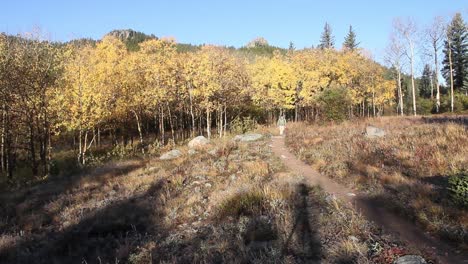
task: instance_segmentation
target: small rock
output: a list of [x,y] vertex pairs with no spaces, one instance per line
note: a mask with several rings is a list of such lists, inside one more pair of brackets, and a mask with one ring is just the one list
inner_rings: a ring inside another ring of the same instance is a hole
[[210,188],[213,186],[209,183],[207,183],[206,182],[205,187]]
[[236,141],[247,142],[251,141],[255,141],[260,139],[264,136],[261,134],[252,133],[248,134],[236,135],[233,140]]
[[188,152],[189,155],[191,156],[196,154],[197,152],[193,149],[189,149]]
[[209,151],[208,150],[208,154],[213,155],[211,156],[216,156],[218,151],[217,151],[216,147],[215,149],[213,149]]
[[236,181],[236,177],[237,178],[235,174],[231,174],[233,175],[230,175],[230,180],[234,181],[235,179]]
[[159,169],[159,167],[148,167],[147,170],[147,172],[151,172],[155,171]]
[[199,148],[207,145],[211,142],[208,139],[203,136],[197,136],[188,143],[188,147],[191,148]]
[[377,127],[371,126],[367,126],[365,135],[367,138],[371,138],[382,137],[386,135],[386,132],[382,129]]
[[353,241],[351,242],[358,243],[359,241],[359,239],[357,237],[353,236],[348,236],[348,240]]
[[423,257],[416,255],[406,255],[401,257],[400,257],[394,261],[394,264],[425,264],[427,263]]
[[201,180],[205,180],[206,178],[206,176],[204,175],[195,175],[194,178]]
[[181,156],[182,155],[181,151],[177,150],[172,150],[168,152],[167,152],[160,156],[160,160],[169,160],[177,158]]
[[335,200],[337,200],[336,196],[333,194],[329,195],[328,194],[325,200],[329,203]]

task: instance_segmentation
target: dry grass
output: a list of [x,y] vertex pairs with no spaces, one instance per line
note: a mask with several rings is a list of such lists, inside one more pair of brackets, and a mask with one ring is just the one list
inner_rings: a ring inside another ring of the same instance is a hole
[[[426,123],[422,118],[401,118],[391,117],[349,122],[337,125],[317,126],[301,124],[290,124],[286,140],[289,148],[301,158],[328,176],[370,194],[379,194],[393,208],[422,224],[429,231],[462,244],[461,247],[466,249],[468,242],[468,223],[462,220],[468,217],[467,211],[454,205],[447,196],[446,185],[449,177],[460,171],[468,170],[468,131],[464,125],[449,123]],[[384,138],[368,139],[363,134],[367,124],[369,124],[385,129],[387,134]]]
[[318,189],[304,185],[302,178],[285,171],[281,161],[272,155],[268,140],[244,144],[236,144],[228,140],[214,140],[212,147],[216,149],[215,155],[207,149],[200,150],[194,155],[189,155],[184,147],[180,148],[184,154],[181,158],[169,161],[161,161],[157,159],[133,160],[110,163],[97,169],[86,175],[51,182],[1,196],[0,213],[0,262],[17,263],[195,263],[227,262],[232,263],[305,263],[320,261],[324,263],[352,262],[359,263],[386,263],[378,260],[382,252],[390,251],[399,243],[391,238],[382,236],[379,231],[352,210]]

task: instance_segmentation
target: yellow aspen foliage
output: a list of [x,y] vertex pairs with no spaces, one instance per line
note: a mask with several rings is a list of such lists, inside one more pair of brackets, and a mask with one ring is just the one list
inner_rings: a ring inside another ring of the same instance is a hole
[[266,109],[292,109],[294,106],[296,87],[298,82],[298,79],[291,63],[285,59],[285,56],[276,51],[271,58],[259,57],[250,65],[249,69],[251,73],[253,93],[252,96],[253,101],[258,105]]

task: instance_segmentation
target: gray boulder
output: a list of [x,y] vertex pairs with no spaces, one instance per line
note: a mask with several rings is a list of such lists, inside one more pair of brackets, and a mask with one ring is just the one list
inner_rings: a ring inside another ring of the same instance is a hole
[[394,264],[425,264],[427,263],[423,257],[416,255],[406,255],[401,257],[400,257],[394,261]]
[[197,148],[202,147],[209,144],[211,142],[208,139],[203,136],[198,136],[194,138],[188,143],[188,147],[191,148]]
[[367,126],[365,136],[368,138],[384,137],[386,134],[386,132],[382,129],[377,127],[371,126]]
[[251,141],[255,141],[260,139],[264,136],[262,134],[250,133],[248,134],[236,135],[233,140],[236,141],[247,142]]
[[160,156],[160,160],[169,160],[177,158],[181,156],[182,154],[182,152],[178,150],[172,150],[170,151],[165,153]]

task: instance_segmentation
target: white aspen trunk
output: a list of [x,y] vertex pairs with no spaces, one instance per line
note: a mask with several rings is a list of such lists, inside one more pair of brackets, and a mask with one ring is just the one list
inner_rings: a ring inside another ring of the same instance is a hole
[[451,99],[451,112],[455,111],[454,110],[454,93],[453,76],[453,72],[452,59],[451,48],[451,44],[450,40],[448,41],[449,49],[448,47],[449,53],[449,59],[450,77],[450,81]]
[[438,114],[440,107],[440,90],[438,78],[439,71],[438,64],[438,54],[437,41],[433,42],[434,54],[435,73],[435,78],[436,96],[436,111]]
[[364,99],[362,107],[363,114],[363,117],[366,117],[366,102]]
[[217,111],[214,112],[215,120],[216,133],[219,135],[219,109],[218,107]]
[[88,131],[85,132],[84,140],[84,144],[82,156],[82,165],[86,165],[86,157],[87,145],[87,141]]
[[434,92],[433,81],[433,77],[431,73],[430,83],[431,91],[431,95],[430,97],[432,101],[433,99]]
[[224,129],[223,136],[226,136],[227,122],[227,106],[225,102],[224,105]]
[[414,117],[415,116],[417,115],[416,102],[416,92],[414,78],[414,49],[412,41],[410,41],[410,59],[411,73],[412,91],[413,110]]
[[[96,137],[97,133],[96,135],[96,130],[97,129],[93,128],[93,137]],[[94,141],[94,147],[96,150],[97,146],[97,141]]]
[[190,111],[192,126],[191,133],[191,137],[194,137],[195,135],[196,126],[195,123],[195,118],[193,110],[193,98],[192,94],[191,85],[189,85],[189,97],[190,107]]
[[203,113],[201,109],[198,112],[198,130],[200,135],[203,135],[203,130],[202,117]]
[[82,159],[83,155],[82,148],[82,129],[79,130],[78,140],[79,144],[78,142],[78,163],[81,164],[82,164]]
[[219,108],[220,109],[219,112],[219,130],[218,128],[219,134],[220,139],[223,135],[223,109],[221,105]]
[[207,106],[206,111],[206,119],[207,125],[206,123],[207,127],[207,136],[209,140],[211,137],[211,114],[209,109]]
[[132,110],[132,111],[134,114],[136,120],[138,132],[139,134],[140,145],[142,153],[143,154],[145,154],[144,149],[144,145],[143,147],[144,142],[143,141],[143,137],[141,125],[139,117],[136,111]]
[[169,104],[166,104],[166,105],[168,112],[169,117],[169,121],[171,132],[171,134],[173,142],[173,143],[177,142],[175,140],[175,135],[172,116],[170,109]]
[[400,111],[400,115],[403,116],[404,114],[403,96],[402,92],[401,81],[401,72],[399,68],[397,72],[398,78],[398,89],[399,97]]
[[374,118],[376,116],[376,112],[375,99],[375,92],[373,89],[372,96],[372,102],[373,114]]
[[160,128],[162,143],[164,146],[165,142],[165,135],[164,118],[164,111],[163,107],[160,107]]
[[99,127],[97,129],[97,135],[98,137],[97,136],[98,147],[101,147],[101,131]]

